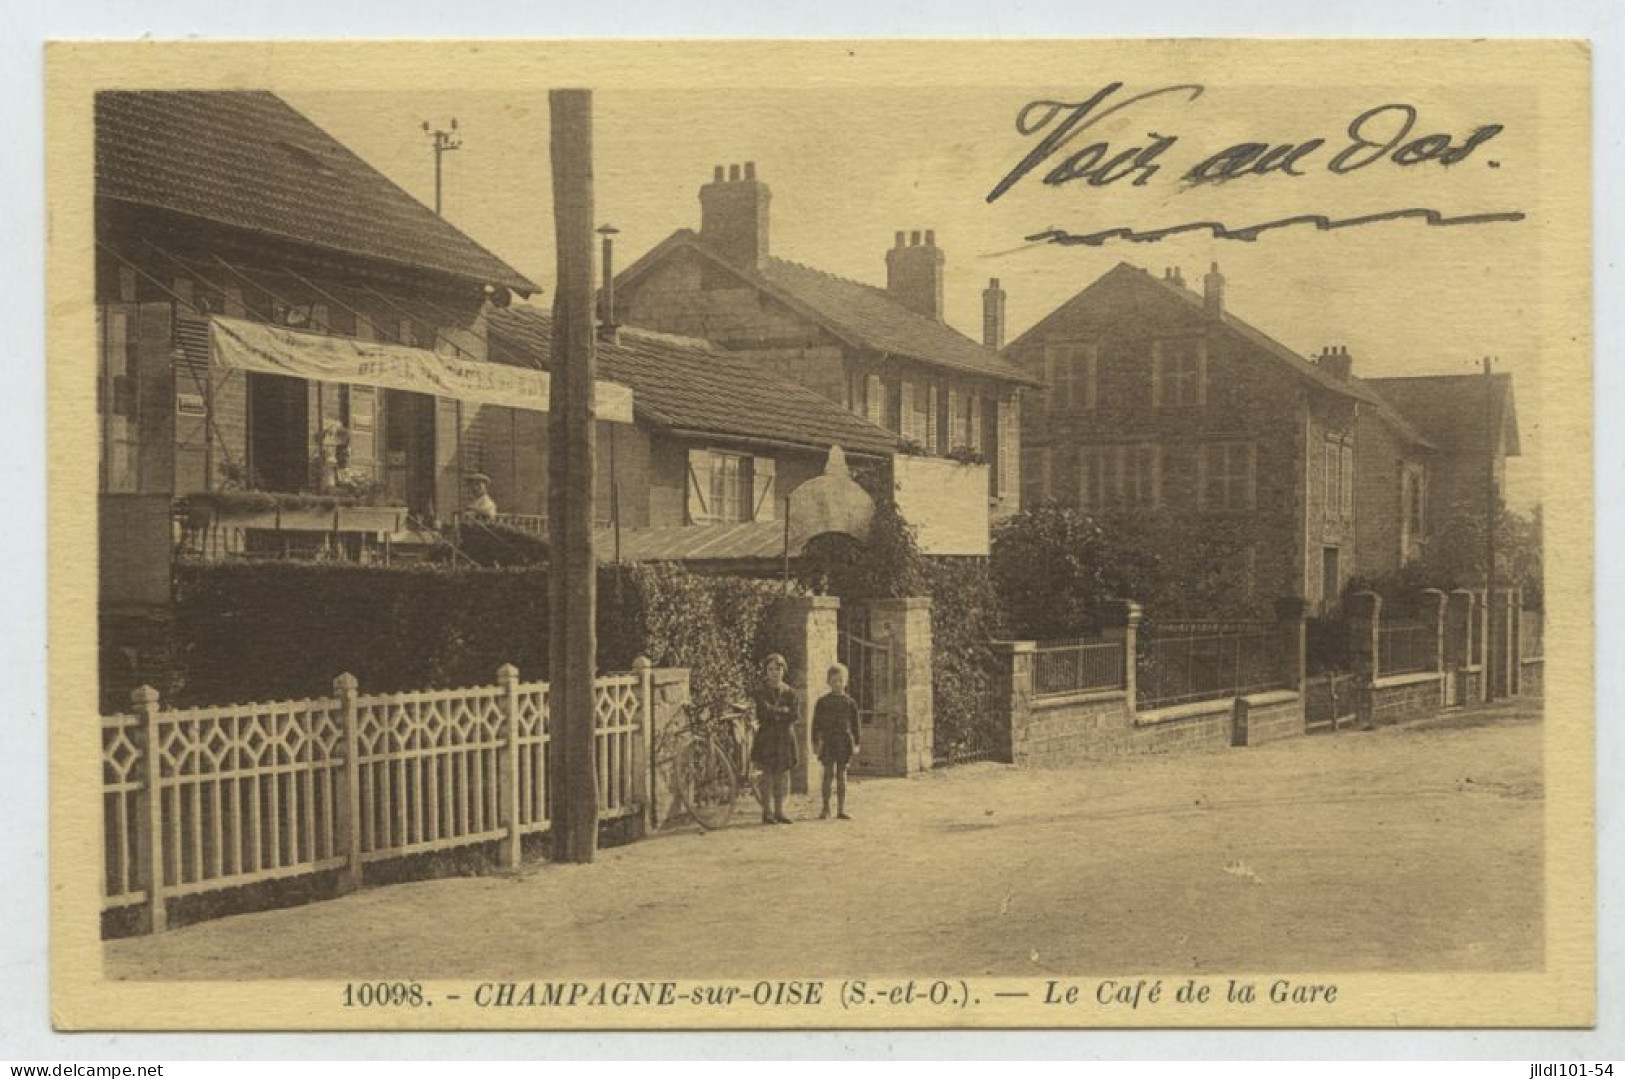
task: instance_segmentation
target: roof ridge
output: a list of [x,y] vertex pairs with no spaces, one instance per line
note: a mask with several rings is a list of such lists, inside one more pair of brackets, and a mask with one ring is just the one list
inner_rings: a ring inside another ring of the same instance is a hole
[[887,288],[842,275],[797,261],[776,256],[769,256],[770,261],[782,263],[822,276],[841,283],[866,289],[895,307],[907,317],[947,329],[987,352],[991,356],[997,356],[997,352],[959,329],[945,319],[932,318],[910,308],[897,299]]

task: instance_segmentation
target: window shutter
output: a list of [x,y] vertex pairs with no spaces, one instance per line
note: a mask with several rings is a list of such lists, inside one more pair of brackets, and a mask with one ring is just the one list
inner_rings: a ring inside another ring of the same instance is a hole
[[997,430],[996,436],[997,446],[998,493],[1002,498],[1014,494],[1019,473],[1016,444],[1014,437],[1015,423],[1015,400],[1013,395],[1006,395],[998,401]]
[[710,480],[712,468],[712,454],[704,449],[691,448],[688,453],[688,488],[687,509],[690,523],[701,523],[714,519],[709,505],[710,497]]
[[1341,447],[1341,460],[1340,464],[1343,476],[1342,487],[1342,511],[1345,516],[1352,518],[1354,512],[1355,486],[1355,470],[1354,447],[1346,444]]
[[1161,408],[1163,401],[1163,355],[1162,342],[1152,342],[1152,362],[1151,366],[1152,384],[1152,406]]
[[917,429],[917,416],[915,396],[916,384],[906,379],[899,383],[899,433],[906,439],[920,440],[921,434]]
[[883,383],[877,375],[869,374],[865,376],[865,409],[864,414],[866,419],[878,425],[884,426],[885,397]]
[[983,449],[984,434],[983,401],[980,393],[972,393],[968,400],[968,442],[971,447],[979,451]]
[[966,443],[961,436],[961,431],[963,424],[961,398],[958,389],[950,388],[947,394],[947,427],[946,431],[947,447],[949,451],[956,450]]
[[755,457],[752,462],[752,486],[753,508],[751,519],[759,521],[771,521],[776,519],[776,502],[778,497],[776,487],[776,463],[773,457]]
[[1257,505],[1257,486],[1256,482],[1257,468],[1257,444],[1250,441],[1247,445],[1246,502],[1247,508],[1254,509]]
[[933,383],[926,386],[925,444],[929,452],[941,452],[941,434],[939,424],[939,387]]

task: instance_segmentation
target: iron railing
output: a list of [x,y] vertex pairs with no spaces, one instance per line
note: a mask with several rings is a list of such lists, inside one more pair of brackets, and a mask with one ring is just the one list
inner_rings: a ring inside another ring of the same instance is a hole
[[1384,623],[1378,628],[1378,673],[1379,677],[1435,671],[1439,669],[1437,625],[1429,623]]
[[1034,694],[1041,697],[1125,689],[1126,679],[1123,642],[1094,639],[1080,640],[1040,642],[1036,652],[1034,671]]
[[1143,709],[1239,696],[1289,685],[1281,670],[1277,636],[1267,623],[1235,623],[1233,629],[1222,628],[1224,624],[1214,623],[1222,627],[1216,632],[1183,634],[1162,631],[1140,634],[1136,656],[1137,706]]

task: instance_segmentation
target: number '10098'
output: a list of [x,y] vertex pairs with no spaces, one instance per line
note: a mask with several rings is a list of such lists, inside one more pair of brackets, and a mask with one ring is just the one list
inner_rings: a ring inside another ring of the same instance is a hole
[[417,983],[393,982],[349,983],[344,986],[342,1004],[346,1007],[419,1007],[426,1003],[421,985]]

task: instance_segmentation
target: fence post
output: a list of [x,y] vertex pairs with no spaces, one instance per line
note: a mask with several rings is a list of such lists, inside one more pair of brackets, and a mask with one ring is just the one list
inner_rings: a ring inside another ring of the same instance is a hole
[[1116,624],[1102,627],[1101,634],[1104,639],[1120,641],[1123,647],[1123,661],[1122,682],[1125,693],[1125,708],[1131,716],[1136,710],[1137,688],[1137,647],[1138,629],[1143,617],[1143,609],[1137,602],[1127,599],[1116,601],[1119,606]]
[[632,661],[632,670],[637,679],[640,733],[632,742],[633,749],[631,762],[632,796],[640,806],[641,828],[645,834],[650,830],[652,823],[653,795],[651,771],[653,712],[652,661],[646,656],[640,654]]
[[360,888],[363,879],[359,742],[357,710],[358,680],[346,671],[333,679],[334,695],[338,699],[345,757],[340,779],[343,787],[342,803],[344,816],[345,866],[338,885],[341,892],[352,892]]
[[1280,660],[1282,673],[1289,687],[1301,695],[1306,689],[1307,639],[1306,615],[1308,606],[1306,600],[1300,597],[1280,597],[1274,603],[1274,613],[1278,624],[1279,642],[1282,648]]
[[520,818],[520,793],[519,762],[521,751],[519,739],[519,671],[513,664],[504,664],[497,670],[497,680],[501,693],[506,752],[499,778],[499,798],[507,831],[500,848],[499,863],[503,868],[516,869],[521,863],[522,828]]
[[1023,763],[1025,744],[1034,687],[1034,669],[1037,647],[1035,641],[992,641],[991,647],[998,664],[995,686],[996,697],[994,702],[999,720],[996,731],[998,742],[996,747],[1004,758],[1012,763]]
[[1380,630],[1382,597],[1373,591],[1361,591],[1350,595],[1351,617],[1351,658],[1360,682],[1357,688],[1357,709],[1360,729],[1369,730],[1374,727],[1374,703],[1375,684],[1380,676]]
[[138,822],[139,853],[144,862],[147,897],[144,919],[147,932],[160,933],[167,929],[167,918],[162,838],[163,834],[160,749],[158,728],[159,692],[151,686],[141,684],[131,692],[132,708],[142,735],[144,779]]
[[[1446,619],[1448,596],[1442,590],[1434,588],[1423,588],[1422,594],[1432,600],[1434,607],[1434,651],[1432,670],[1442,675],[1446,670],[1445,662],[1446,652]],[[1440,687],[1440,697],[1439,704],[1442,708],[1450,703],[1447,678],[1441,677],[1439,681]]]
[[1508,614],[1512,628],[1509,653],[1510,694],[1521,695],[1522,689],[1523,627],[1523,597],[1521,588],[1516,588],[1511,591],[1511,603]]

